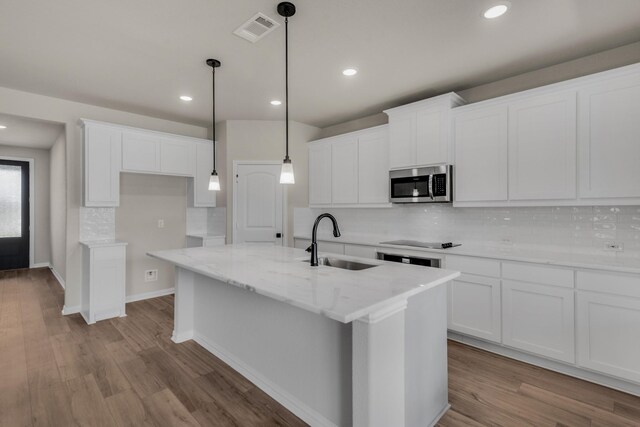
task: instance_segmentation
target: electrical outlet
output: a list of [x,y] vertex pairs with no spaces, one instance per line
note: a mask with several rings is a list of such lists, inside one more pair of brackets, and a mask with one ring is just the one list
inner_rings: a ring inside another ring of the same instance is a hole
[[604,244],[604,250],[607,251],[613,251],[620,252],[624,251],[624,246],[622,243],[612,242],[608,242]]
[[164,228],[165,226],[164,219],[158,219],[158,223],[157,223],[158,228]]
[[158,279],[158,270],[154,270],[156,269],[152,270],[149,270],[145,271],[145,279],[144,277],[145,282],[150,282],[159,280]]

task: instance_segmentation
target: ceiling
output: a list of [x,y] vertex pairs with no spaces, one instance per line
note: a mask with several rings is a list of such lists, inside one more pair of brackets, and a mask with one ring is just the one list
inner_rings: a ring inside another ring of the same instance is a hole
[[[290,116],[294,120],[322,127],[375,113],[386,108],[447,91],[467,88],[616,47],[640,40],[640,0],[511,0],[512,6],[506,16],[488,21],[480,15],[494,0],[294,0],[298,10],[290,22]],[[233,30],[259,11],[281,21],[275,10],[278,0],[183,0],[3,0],[0,16],[0,86],[7,87],[205,126],[211,119],[211,73],[204,60],[213,56],[223,62],[217,72],[217,119],[283,119],[285,106],[273,107],[268,101],[284,97],[284,24],[254,45],[232,34]],[[348,66],[358,67],[358,76],[345,78],[340,71]],[[195,98],[188,104],[177,98],[184,94]]]
[[47,122],[34,119],[30,119],[4,114],[0,114],[0,125],[6,126],[6,129],[0,129],[0,145],[9,145],[27,148],[48,149],[52,147],[56,140],[64,130],[64,125],[60,123]]

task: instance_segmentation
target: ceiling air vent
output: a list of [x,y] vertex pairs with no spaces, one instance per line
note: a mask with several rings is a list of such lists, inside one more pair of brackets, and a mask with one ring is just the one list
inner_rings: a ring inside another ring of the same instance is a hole
[[270,32],[277,28],[280,24],[262,13],[258,13],[234,31],[234,34],[244,39],[254,43],[266,36]]

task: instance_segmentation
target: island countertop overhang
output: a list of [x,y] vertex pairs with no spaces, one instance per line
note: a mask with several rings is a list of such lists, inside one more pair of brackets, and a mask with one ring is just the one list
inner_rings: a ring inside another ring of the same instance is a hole
[[412,296],[445,283],[459,276],[460,272],[339,255],[335,257],[377,265],[373,268],[357,271],[350,271],[328,266],[310,267],[307,255],[303,250],[288,247],[240,245],[217,246],[148,252],[149,256],[169,262],[179,267],[193,272],[297,307],[345,323],[377,313],[406,302]]

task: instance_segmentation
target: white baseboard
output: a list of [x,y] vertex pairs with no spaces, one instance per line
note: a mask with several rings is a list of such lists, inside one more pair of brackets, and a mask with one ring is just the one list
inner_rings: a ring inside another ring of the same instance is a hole
[[206,338],[196,332],[194,335],[194,340],[208,351],[215,355],[270,396],[298,417],[311,426],[336,427],[330,420],[269,380],[224,349],[206,340]]
[[62,314],[65,315],[75,314],[80,312],[81,308],[80,306],[69,306],[64,305],[63,307]]
[[127,296],[126,301],[127,303],[144,300],[174,294],[175,292],[175,288],[166,288],[168,289],[163,289],[156,291],[154,291]]
[[39,268],[50,267],[50,263],[48,262],[44,262],[40,263],[36,263],[32,264],[30,268]]
[[60,274],[50,265],[49,266],[49,267],[52,273],[60,285],[63,289],[63,291],[66,287],[65,281],[61,278]]

